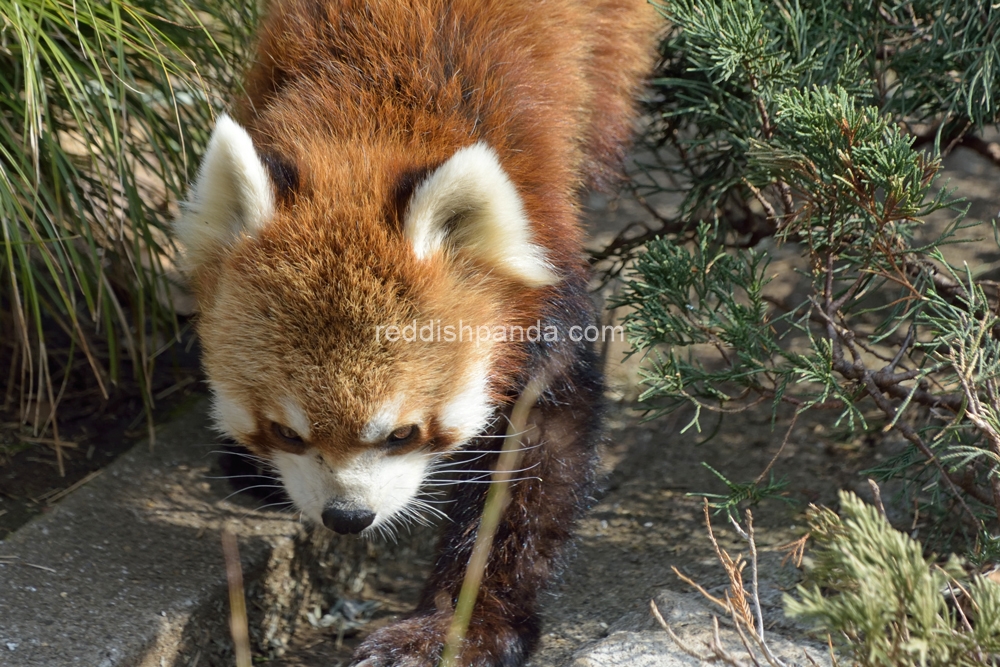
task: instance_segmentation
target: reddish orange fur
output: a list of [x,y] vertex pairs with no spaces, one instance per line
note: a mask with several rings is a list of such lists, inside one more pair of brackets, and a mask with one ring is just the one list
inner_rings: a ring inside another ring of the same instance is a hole
[[[375,407],[400,390],[408,397],[401,423],[423,416],[431,421],[417,444],[447,449],[456,438],[433,421],[484,349],[468,343],[391,343],[375,338],[378,325],[418,323],[529,326],[548,316],[569,323],[588,320],[578,196],[583,188],[614,182],[632,126],[633,99],[654,55],[655,12],[642,0],[273,0],[259,33],[259,46],[235,115],[262,156],[273,155],[294,174],[294,183],[278,194],[276,215],[263,229],[224,248],[192,272],[201,312],[199,326],[210,380],[251,412],[257,427],[238,438],[263,455],[284,445],[265,427],[278,396],[295,396],[313,424],[309,442],[332,467],[369,447],[357,437]],[[554,353],[559,398],[543,412],[554,443],[534,454],[549,486],[519,485],[513,502],[544,506],[544,512],[521,505],[517,512],[533,519],[501,529],[502,563],[484,585],[518,593],[524,602],[499,602],[495,615],[477,616],[470,637],[482,632],[480,664],[519,665],[537,637],[535,596],[555,569],[556,554],[587,494],[591,453],[598,425],[599,379],[574,381],[572,374],[591,376],[585,349],[565,347]],[[531,289],[460,250],[418,260],[402,232],[404,211],[414,186],[461,148],[478,142],[491,145],[523,200],[534,242],[543,247],[562,281],[550,287]],[[467,560],[468,540],[481,496],[467,489],[421,607],[423,613],[367,642],[363,656],[401,657],[406,665],[436,665],[445,616],[431,611],[441,600],[446,608]],[[539,353],[519,344],[498,344],[490,352],[490,390],[497,405],[513,399]],[[517,646],[494,646],[507,636],[517,638]]]
[[[583,185],[607,182],[618,172],[623,143],[632,128],[630,109],[641,76],[650,66],[654,12],[639,0],[525,2],[521,0],[382,0],[330,2],[288,0],[274,3],[260,30],[258,55],[236,114],[261,153],[274,152],[295,166],[298,186],[261,234],[197,273],[206,364],[214,380],[233,389],[264,386],[269,397],[287,385],[290,394],[311,392],[305,400],[320,428],[320,442],[336,456],[356,445],[350,437],[368,416],[364,411],[402,377],[422,396],[440,394],[466,345],[377,345],[374,326],[420,319],[528,326],[536,321],[545,301],[559,288],[531,290],[465,262],[418,261],[400,234],[400,190],[462,148],[482,139],[497,150],[504,168],[521,194],[535,237],[563,276],[583,271],[577,194]],[[493,361],[496,397],[503,397],[524,361],[521,347],[505,346]],[[260,405],[261,396],[243,395],[246,404]],[[234,288],[222,299],[219,288],[229,280]],[[263,365],[246,358],[246,350],[255,350]],[[372,284],[371,268],[383,284]],[[290,338],[290,325],[301,334]]]

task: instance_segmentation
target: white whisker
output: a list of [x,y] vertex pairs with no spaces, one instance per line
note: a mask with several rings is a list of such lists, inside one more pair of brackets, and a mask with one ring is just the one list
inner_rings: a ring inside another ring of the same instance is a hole
[[[285,507],[289,509],[285,510],[275,510],[284,513],[292,513],[297,509],[291,501],[284,501],[282,502],[271,503],[258,507],[249,509],[240,516],[239,521],[245,521],[252,513],[262,511],[268,508],[277,507]],[[298,518],[301,523],[301,513]]]
[[430,465],[436,467],[444,467],[457,465],[461,465],[484,458],[489,454],[487,453],[483,453],[471,458],[460,458],[459,460],[447,462],[435,462]]
[[202,479],[217,480],[230,480],[239,479],[256,478],[275,479],[275,475],[263,474],[248,474],[246,475],[213,476],[203,476]]
[[[471,470],[451,470],[443,471],[441,472],[456,473],[483,474],[492,474],[497,471],[489,470],[469,469]],[[537,462],[527,467],[506,471],[510,473],[517,473],[529,471],[539,466],[541,462]],[[432,471],[427,475],[435,474],[436,471]]]
[[283,486],[279,484],[273,484],[269,485],[256,485],[238,489],[229,494],[222,499],[223,502],[234,496],[238,494],[243,492],[248,491],[255,489],[259,489],[263,488],[284,490]]
[[[478,479],[450,480],[434,480],[432,485],[439,486],[459,485],[467,483],[472,484],[491,484],[499,482],[496,480],[484,480],[477,478]],[[528,477],[515,478],[503,481],[511,482],[515,482],[527,480],[532,480],[543,481],[541,477],[530,476]]]
[[265,465],[270,465],[270,461],[262,457],[253,454],[249,452],[233,450],[212,450],[207,454],[231,455],[255,461]]
[[[460,449],[443,453],[441,455],[456,455],[466,453],[494,454],[499,453],[500,449],[492,450],[479,450]],[[542,443],[525,447],[520,447],[509,451],[526,451],[538,448],[542,446]]]
[[282,501],[280,502],[270,503],[254,508],[253,507],[253,511],[262,511],[268,508],[279,507],[293,507],[293,501]]
[[[438,504],[445,505],[453,503],[454,499],[441,500],[437,500],[421,499],[421,502],[433,504]],[[433,493],[431,492],[423,492],[426,493]]]

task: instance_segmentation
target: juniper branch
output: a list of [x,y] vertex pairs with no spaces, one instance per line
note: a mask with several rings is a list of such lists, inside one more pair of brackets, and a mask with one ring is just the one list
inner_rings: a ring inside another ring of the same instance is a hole
[[[899,434],[912,447],[882,466],[880,474],[901,476],[944,517],[957,510],[980,531],[989,519],[982,506],[992,508],[1000,526],[1000,449],[990,436],[1000,430],[990,381],[1000,373],[1000,284],[967,276],[949,266],[939,249],[974,224],[946,189],[934,187],[943,154],[960,145],[990,156],[999,150],[981,138],[1000,118],[1000,70],[993,67],[1000,12],[978,12],[970,3],[884,5],[751,2],[747,0],[667,0],[662,6],[673,27],[663,46],[664,64],[650,108],[654,123],[646,141],[657,168],[637,190],[642,197],[666,191],[684,196],[668,228],[658,215],[639,235],[644,246],[629,243],[637,228],[620,237],[601,258],[615,259],[614,271],[632,262],[617,304],[629,307],[625,328],[635,346],[648,351],[642,400],[654,405],[653,415],[693,404],[695,426],[703,411],[736,412],[766,401],[794,406],[796,412],[835,408],[851,429],[868,428],[866,405],[874,405],[885,428]],[[797,244],[811,269],[802,281],[811,293],[797,303],[768,294],[765,269],[773,244]],[[937,238],[918,242],[917,229],[936,212],[952,212],[952,222]],[[985,321],[983,337],[972,342],[969,319]],[[976,363],[963,383],[959,350]],[[743,245],[771,235],[773,243],[755,250]],[[705,344],[716,349],[710,360],[703,353]]]

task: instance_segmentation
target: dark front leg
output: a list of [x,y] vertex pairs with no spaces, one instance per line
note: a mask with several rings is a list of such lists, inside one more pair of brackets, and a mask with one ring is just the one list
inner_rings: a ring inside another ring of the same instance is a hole
[[[523,454],[518,468],[531,468],[512,476],[519,480],[510,485],[510,499],[499,524],[458,665],[481,667],[514,667],[523,664],[540,637],[539,595],[561,571],[565,545],[578,518],[589,504],[600,423],[600,382],[590,374],[590,364],[577,364],[578,373],[557,378],[529,416],[530,430],[522,437]],[[435,566],[413,615],[372,634],[356,651],[355,658],[375,667],[437,667],[475,541],[488,485],[467,483],[457,487]],[[473,448],[499,447],[502,439],[481,439]],[[492,470],[496,456],[476,462],[482,470]]]

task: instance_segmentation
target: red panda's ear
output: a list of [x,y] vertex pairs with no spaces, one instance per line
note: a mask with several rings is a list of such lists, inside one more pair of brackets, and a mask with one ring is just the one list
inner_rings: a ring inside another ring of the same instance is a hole
[[459,150],[416,188],[409,202],[404,221],[404,235],[410,242],[417,257],[423,259],[450,249],[463,249],[489,265],[531,287],[539,287],[554,284],[559,280],[542,247],[532,242],[530,223],[525,213],[520,195],[500,164],[495,151],[483,142]]
[[189,272],[201,268],[220,250],[237,239],[242,234],[253,234],[267,223],[274,215],[274,191],[267,170],[257,153],[249,134],[226,114],[218,119],[201,164],[197,178],[190,191],[188,199],[173,227],[185,250],[185,267]]

